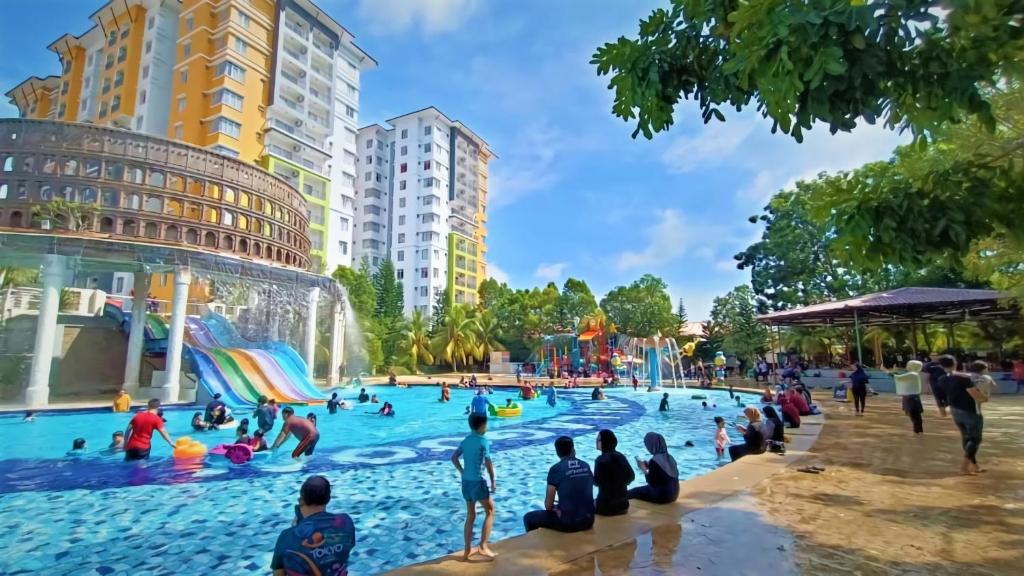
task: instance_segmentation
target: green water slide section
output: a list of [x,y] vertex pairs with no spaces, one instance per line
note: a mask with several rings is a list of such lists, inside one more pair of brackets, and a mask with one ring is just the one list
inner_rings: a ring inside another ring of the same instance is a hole
[[222,349],[211,348],[204,351],[213,357],[220,368],[226,381],[237,390],[242,397],[254,403],[262,394],[256,386],[250,381],[234,359],[226,352]]
[[167,325],[163,318],[158,315],[150,313],[147,313],[147,327],[153,339],[167,339],[169,334],[168,326]]

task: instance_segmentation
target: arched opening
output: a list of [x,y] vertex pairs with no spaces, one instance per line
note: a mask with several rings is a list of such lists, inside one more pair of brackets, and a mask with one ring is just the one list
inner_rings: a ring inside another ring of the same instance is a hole
[[238,244],[238,251],[245,254],[249,254],[249,241],[244,238],[240,238]]
[[234,226],[235,222],[234,214],[232,212],[225,210],[223,213],[223,220],[222,224],[225,226],[232,227]]
[[262,258],[262,244],[259,242],[253,242],[252,255],[258,258]]
[[119,194],[116,190],[110,189],[104,189],[102,192],[102,205],[105,207],[119,207]]
[[235,247],[235,241],[233,235],[225,235],[222,240],[222,246],[224,250],[229,251],[234,251]]
[[95,188],[91,187],[84,187],[82,190],[82,202],[89,204],[95,204],[98,199],[98,192]]
[[219,223],[220,219],[220,213],[218,209],[211,207],[207,207],[205,211],[204,217],[204,221],[215,224]]
[[129,236],[133,237],[138,235],[138,230],[137,223],[133,220],[124,220],[122,224],[122,235]]
[[127,202],[125,208],[133,210],[139,210],[141,205],[141,199],[139,194],[134,193],[130,193],[127,197]]
[[170,225],[165,228],[164,235],[164,239],[170,241],[174,241],[176,242],[180,240],[180,230],[178,226],[174,225]]
[[114,222],[112,218],[108,217],[104,217],[100,219],[100,233],[114,233]]
[[204,233],[203,245],[207,247],[213,248],[217,248],[217,236],[214,232],[208,231]]
[[151,195],[147,195],[144,202],[143,206],[143,210],[148,212],[159,213],[162,211],[162,207],[163,201],[162,197],[158,196]]
[[284,260],[284,253],[283,249],[279,248],[276,251],[276,261],[281,262],[285,261]]
[[164,206],[164,214],[180,217],[182,214],[182,203],[180,200],[172,199],[166,199]]
[[3,163],[3,172],[12,172],[14,164],[14,156],[5,156]]
[[155,170],[151,170],[148,175],[147,183],[151,186],[162,188],[165,186],[166,179],[164,173],[160,171]]
[[152,239],[159,239],[159,228],[157,224],[152,222],[147,222],[144,226],[144,237]]
[[199,222],[201,218],[201,209],[199,205],[191,203],[186,203],[185,208],[184,217],[191,220]]
[[23,213],[20,211],[13,211],[9,214],[8,221],[8,226],[18,228],[23,227]]
[[264,254],[264,258],[268,260],[273,260],[274,258],[274,250],[272,246],[268,245],[265,246]]
[[199,236],[197,230],[191,228],[187,228],[185,232],[185,243],[194,245],[198,245],[199,241]]

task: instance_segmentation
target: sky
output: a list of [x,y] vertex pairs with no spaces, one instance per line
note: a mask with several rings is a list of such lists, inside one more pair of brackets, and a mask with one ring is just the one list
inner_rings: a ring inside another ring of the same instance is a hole
[[[597,46],[623,36],[636,37],[639,19],[669,2],[644,0],[516,0],[317,0],[317,4],[355,35],[357,44],[377,60],[379,67],[362,75],[360,125],[375,123],[428,106],[435,106],[451,118],[461,120],[488,142],[499,158],[491,163],[488,217],[488,265],[492,276],[517,288],[563,282],[568,277],[584,278],[599,298],[609,290],[651,272],[667,281],[674,302],[682,297],[692,321],[708,317],[713,298],[749,281],[749,272],[737,270],[732,256],[760,238],[761,226],[747,222],[775,192],[820,172],[848,169],[888,156],[905,138],[876,126],[859,126],[853,133],[831,136],[823,126],[811,131],[800,145],[784,134],[770,134],[771,123],[752,112],[725,112],[727,122],[703,125],[697,104],[683,101],[676,109],[676,125],[650,140],[630,137],[634,126],[611,115],[613,95],[589,61]],[[82,33],[101,0],[37,0],[10,2],[0,23],[0,93],[32,74],[57,74],[59,61],[44,47],[64,32]],[[0,116],[16,116],[16,110],[5,101],[0,106]]]

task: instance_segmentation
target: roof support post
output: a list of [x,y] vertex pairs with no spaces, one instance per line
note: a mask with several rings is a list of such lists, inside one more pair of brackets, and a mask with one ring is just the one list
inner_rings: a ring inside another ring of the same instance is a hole
[[[859,319],[859,314],[857,310],[854,310],[854,321],[855,335],[857,351],[857,358],[858,364],[863,365],[862,356],[862,347],[860,330]],[[876,363],[878,360],[876,358]]]

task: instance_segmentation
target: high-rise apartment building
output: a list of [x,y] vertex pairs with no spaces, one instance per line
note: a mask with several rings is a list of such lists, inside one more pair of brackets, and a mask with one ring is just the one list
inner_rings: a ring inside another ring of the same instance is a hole
[[403,284],[406,312],[417,309],[429,313],[437,295],[447,289],[450,302],[476,304],[478,284],[486,276],[486,220],[488,164],[494,155],[487,144],[460,122],[451,120],[436,108],[431,107],[388,120],[389,129],[375,124],[359,130],[355,247],[353,256],[357,262],[365,256],[373,266],[389,255]]
[[355,44],[353,35],[309,0],[110,0],[89,17],[95,25],[80,36],[65,34],[49,45],[61,61],[61,75],[43,78],[31,77],[6,93],[23,117],[96,123],[172,138],[263,166],[304,193],[309,208],[312,269],[328,271],[352,263],[360,74],[377,64]]

